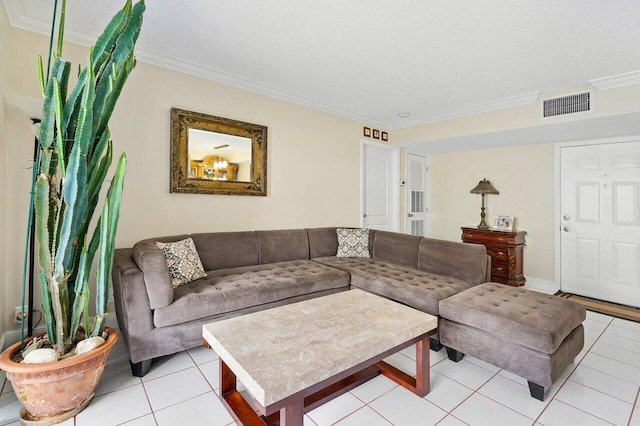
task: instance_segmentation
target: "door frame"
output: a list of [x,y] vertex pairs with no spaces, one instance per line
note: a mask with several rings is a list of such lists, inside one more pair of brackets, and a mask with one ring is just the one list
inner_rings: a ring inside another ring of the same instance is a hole
[[561,290],[561,266],[561,215],[562,215],[561,208],[561,162],[560,154],[562,148],[593,145],[600,145],[629,142],[636,142],[640,141],[640,134],[635,135],[598,139],[556,143],[554,147],[554,184],[555,200],[554,235],[555,242],[554,245],[555,254],[554,258],[555,260],[554,277],[556,290]]
[[399,154],[400,148],[396,146],[385,144],[364,139],[361,139],[360,150],[360,227],[364,227],[364,217],[365,177],[365,162],[364,153],[366,145],[386,150],[392,152],[392,167],[389,185],[392,193],[391,195],[392,201],[390,219],[390,231],[399,232],[399,207],[400,203],[399,198]]
[[407,219],[406,215],[410,208],[411,199],[410,194],[408,168],[409,161],[408,160],[409,155],[412,155],[424,158],[426,169],[424,173],[424,179],[423,183],[424,187],[425,207],[425,214],[424,235],[425,237],[429,235],[429,189],[428,184],[429,176],[428,178],[429,156],[416,152],[405,150],[404,160],[405,170],[405,179],[406,185],[404,186],[405,190],[404,210],[405,214],[403,218],[403,223],[402,223],[404,230],[403,232],[408,233],[407,228]]

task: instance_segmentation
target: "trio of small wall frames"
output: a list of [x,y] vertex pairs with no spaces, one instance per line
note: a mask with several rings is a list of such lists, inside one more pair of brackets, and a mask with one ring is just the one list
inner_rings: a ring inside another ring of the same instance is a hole
[[381,140],[385,142],[389,141],[388,140],[388,133],[385,131],[381,131],[377,129],[372,129],[368,127],[363,127],[363,136],[371,138]]

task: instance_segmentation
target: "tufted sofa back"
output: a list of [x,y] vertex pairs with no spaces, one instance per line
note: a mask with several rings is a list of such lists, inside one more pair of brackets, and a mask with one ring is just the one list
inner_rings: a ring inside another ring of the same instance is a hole
[[258,246],[258,242],[255,231],[245,231],[243,232],[226,232],[198,233],[190,235],[193,239],[204,268],[206,271],[245,266],[257,265],[259,261]]

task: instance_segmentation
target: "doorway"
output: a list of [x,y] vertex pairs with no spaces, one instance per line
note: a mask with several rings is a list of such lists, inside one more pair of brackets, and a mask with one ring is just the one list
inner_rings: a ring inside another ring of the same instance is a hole
[[398,147],[362,140],[361,150],[362,154],[361,171],[361,227],[389,231],[398,231],[399,183],[399,151]]
[[406,205],[405,209],[407,217],[405,223],[405,232],[412,235],[423,236],[427,236],[427,214],[428,210],[427,205],[427,158],[416,154],[407,153],[406,158],[406,192],[405,196],[406,200]]
[[560,286],[562,291],[613,302],[640,307],[640,137],[588,144],[560,146],[559,151],[560,178],[559,225]]

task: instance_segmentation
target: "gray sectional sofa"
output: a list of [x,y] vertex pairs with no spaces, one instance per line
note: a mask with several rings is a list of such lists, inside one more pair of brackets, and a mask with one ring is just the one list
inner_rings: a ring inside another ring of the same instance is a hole
[[[134,376],[143,376],[150,368],[152,359],[198,346],[202,341],[202,325],[218,320],[346,290],[353,286],[400,302],[433,315],[439,315],[439,301],[488,280],[490,272],[490,260],[483,246],[432,239],[391,232],[370,230],[369,247],[371,258],[336,258],[338,244],[336,227],[292,230],[204,233],[153,238],[140,241],[131,248],[116,249],[112,274],[117,320],[128,347]],[[189,236],[193,239],[207,276],[176,288],[172,287],[164,256],[155,246],[155,241],[170,242],[182,240]]]
[[[141,377],[150,369],[152,359],[198,346],[202,343],[202,326],[210,322],[355,288],[379,295],[439,317],[438,334],[431,341],[431,348],[436,351],[446,344],[449,359],[458,362],[467,353],[527,379],[532,397],[544,400],[547,388],[555,381],[583,348],[585,308],[569,300],[489,282],[491,262],[483,245],[452,242],[391,232],[369,230],[369,258],[337,257],[338,246],[337,227],[290,230],[207,233],[154,238],[140,241],[131,248],[116,250],[112,274],[118,323],[128,346],[133,374]],[[163,253],[156,247],[155,242],[175,242],[191,236],[207,277],[173,288]]]

